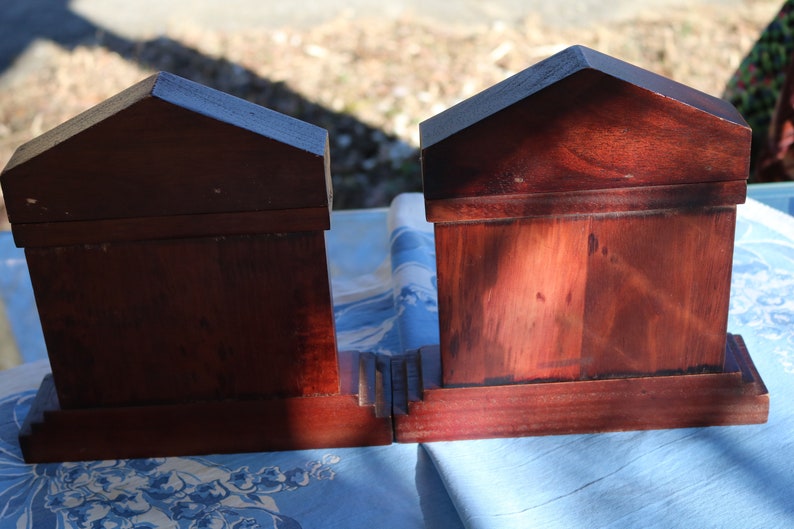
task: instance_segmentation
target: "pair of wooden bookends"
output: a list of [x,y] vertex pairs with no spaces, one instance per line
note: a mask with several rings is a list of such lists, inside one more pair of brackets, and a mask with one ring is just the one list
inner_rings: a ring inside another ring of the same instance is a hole
[[27,462],[349,446],[491,437],[764,422],[768,413],[768,394],[740,339],[726,333],[736,205],[745,200],[751,130],[729,104],[588,49],[574,46],[420,124],[427,219],[435,223],[441,343],[397,357],[337,351],[324,240],[331,202],[327,131],[162,72],[19,148],[1,176],[15,242],[25,250],[52,370],[44,381],[19,437]]

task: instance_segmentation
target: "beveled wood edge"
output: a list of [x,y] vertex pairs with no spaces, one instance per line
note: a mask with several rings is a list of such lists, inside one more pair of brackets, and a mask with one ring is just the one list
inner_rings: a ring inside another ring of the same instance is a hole
[[747,184],[744,179],[730,181],[603,189],[593,190],[513,195],[499,195],[425,200],[427,221],[435,223],[442,223],[570,215],[607,214],[625,212],[646,212],[662,210],[702,207],[734,206],[746,202]]
[[396,416],[408,413],[408,403],[421,400],[423,396],[424,386],[423,382],[424,378],[422,357],[419,350],[412,350],[404,354],[390,357],[390,366],[392,390],[392,413]]
[[575,44],[499,82],[419,123],[420,142],[422,150],[444,141],[461,131],[497,113],[578,72],[591,68],[583,51],[584,47]]
[[358,386],[357,390],[359,406],[374,406],[375,416],[380,418],[392,416],[392,390],[391,373],[389,369],[389,357],[368,352],[364,353],[358,353]]
[[21,145],[16,149],[5,168],[0,173],[0,183],[4,182],[5,174],[83,131],[116,114],[142,100],[150,96],[158,78],[158,74],[153,74],[122,91],[108,98]]
[[106,459],[179,456],[303,449],[385,445],[393,443],[392,417],[375,417],[375,405],[360,406],[356,395],[328,395],[277,399],[233,400],[160,405],[89,409],[61,410],[58,404],[52,376],[48,375],[44,379],[19,435],[20,446],[26,463],[38,463]]
[[[403,443],[587,433],[766,423],[769,411],[769,394],[740,336],[727,334],[726,354],[735,357],[725,372],[541,383],[453,388],[437,387],[435,378],[426,379],[423,400],[409,402],[407,414],[394,416],[395,441]],[[438,346],[422,348],[423,362],[438,363]]]
[[12,233],[17,247],[45,247],[132,241],[236,235],[248,235],[268,233],[283,233],[325,230],[330,229],[330,207],[319,207],[283,210],[272,210],[184,215],[61,222],[23,223],[12,224]]
[[748,384],[754,384],[758,389],[759,393],[768,394],[768,391],[757,369],[754,364],[744,341],[741,335],[728,334],[726,357],[730,357],[734,359],[738,368],[742,372],[743,381]]
[[164,71],[155,73],[23,144],[14,153],[2,173],[9,171],[89,128],[109,118],[145,99],[152,97],[165,102],[251,132],[260,136],[278,141],[315,155],[328,157],[328,133],[326,129],[235,96]]
[[658,94],[679,104],[694,108],[704,113],[704,119],[714,118],[723,120],[749,130],[749,127],[739,112],[729,102],[640,67],[581,45],[572,45],[539,62],[429,118],[419,124],[422,149],[432,146],[514,104],[556,84],[566,78],[586,70],[595,71],[602,75],[618,79],[653,94]]
[[764,423],[769,417],[769,395],[740,335],[726,335],[726,367],[723,373],[694,374],[455,388],[440,388],[438,345],[392,357],[349,351],[339,352],[341,384],[340,394],[318,396],[69,410],[60,410],[52,374],[45,377],[18,436],[26,463],[99,459],[195,455],[215,453],[386,445],[394,441],[401,443],[615,431]]
[[43,421],[45,413],[53,409],[59,409],[60,407],[54,382],[52,373],[48,373],[44,377],[27,415],[24,420],[19,433],[20,438],[31,435],[32,429],[32,425]]
[[328,158],[328,132],[324,128],[204,85],[167,72],[160,72],[154,75],[155,82],[151,90],[152,96],[174,105],[285,144],[314,155]]

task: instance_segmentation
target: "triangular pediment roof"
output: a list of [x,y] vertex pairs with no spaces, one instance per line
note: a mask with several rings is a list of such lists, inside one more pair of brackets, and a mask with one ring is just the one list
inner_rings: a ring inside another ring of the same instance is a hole
[[330,177],[328,167],[328,136],[324,129],[162,71],[148,78],[20,147],[0,176],[11,223],[26,223],[108,219],[327,207],[330,200]]
[[573,46],[454,106],[420,124],[423,174],[427,199],[436,199],[486,195],[558,192],[621,187],[746,179],[751,129],[729,103],[656,74],[582,46]]

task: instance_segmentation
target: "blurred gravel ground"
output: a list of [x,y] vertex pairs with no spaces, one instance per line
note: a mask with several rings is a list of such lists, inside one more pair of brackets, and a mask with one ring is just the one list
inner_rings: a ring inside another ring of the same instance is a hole
[[[498,24],[487,27],[440,26],[418,16],[404,16],[396,20],[338,18],[313,28],[268,30],[212,31],[186,25],[172,27],[166,36],[153,40],[134,42],[101,32],[83,44],[67,50],[47,41],[35,41],[0,80],[0,167],[4,167],[17,146],[159,70],[163,69],[329,129],[336,209],[384,206],[399,192],[421,190],[418,160],[418,123],[573,43],[586,45],[719,97],[729,77],[781,5],[780,1],[746,0],[737,9],[709,5],[659,13],[646,13],[632,20],[577,29],[549,28],[534,16],[517,26]],[[4,211],[0,211],[0,228],[6,228]]]

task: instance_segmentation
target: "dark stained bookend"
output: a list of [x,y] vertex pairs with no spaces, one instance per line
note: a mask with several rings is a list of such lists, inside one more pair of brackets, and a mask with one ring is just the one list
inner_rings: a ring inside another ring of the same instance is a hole
[[379,444],[392,442],[390,411],[375,403],[377,363],[354,353],[337,354],[324,235],[330,224],[331,196],[327,131],[166,73],[161,72],[19,148],[0,177],[16,244],[24,247],[52,369],[19,438],[27,462]]
[[427,219],[435,224],[441,344],[422,350],[423,380],[415,380],[423,397],[406,400],[407,413],[395,417],[396,440],[410,442],[473,438],[765,422],[768,415],[768,394],[740,338],[726,334],[736,208],[745,199],[751,131],[730,104],[586,48],[572,47],[420,124],[422,165]]
[[751,132],[734,108],[727,103],[584,47],[572,47],[420,124],[426,215],[435,224],[440,343],[395,357],[337,350],[324,233],[330,226],[331,193],[327,131],[166,73],[157,74],[19,148],[0,177],[15,240],[25,250],[53,374],[45,379],[19,435],[25,461],[35,462],[349,446],[494,437],[758,423],[768,418],[769,395],[741,339],[727,330],[736,205],[745,201]]

